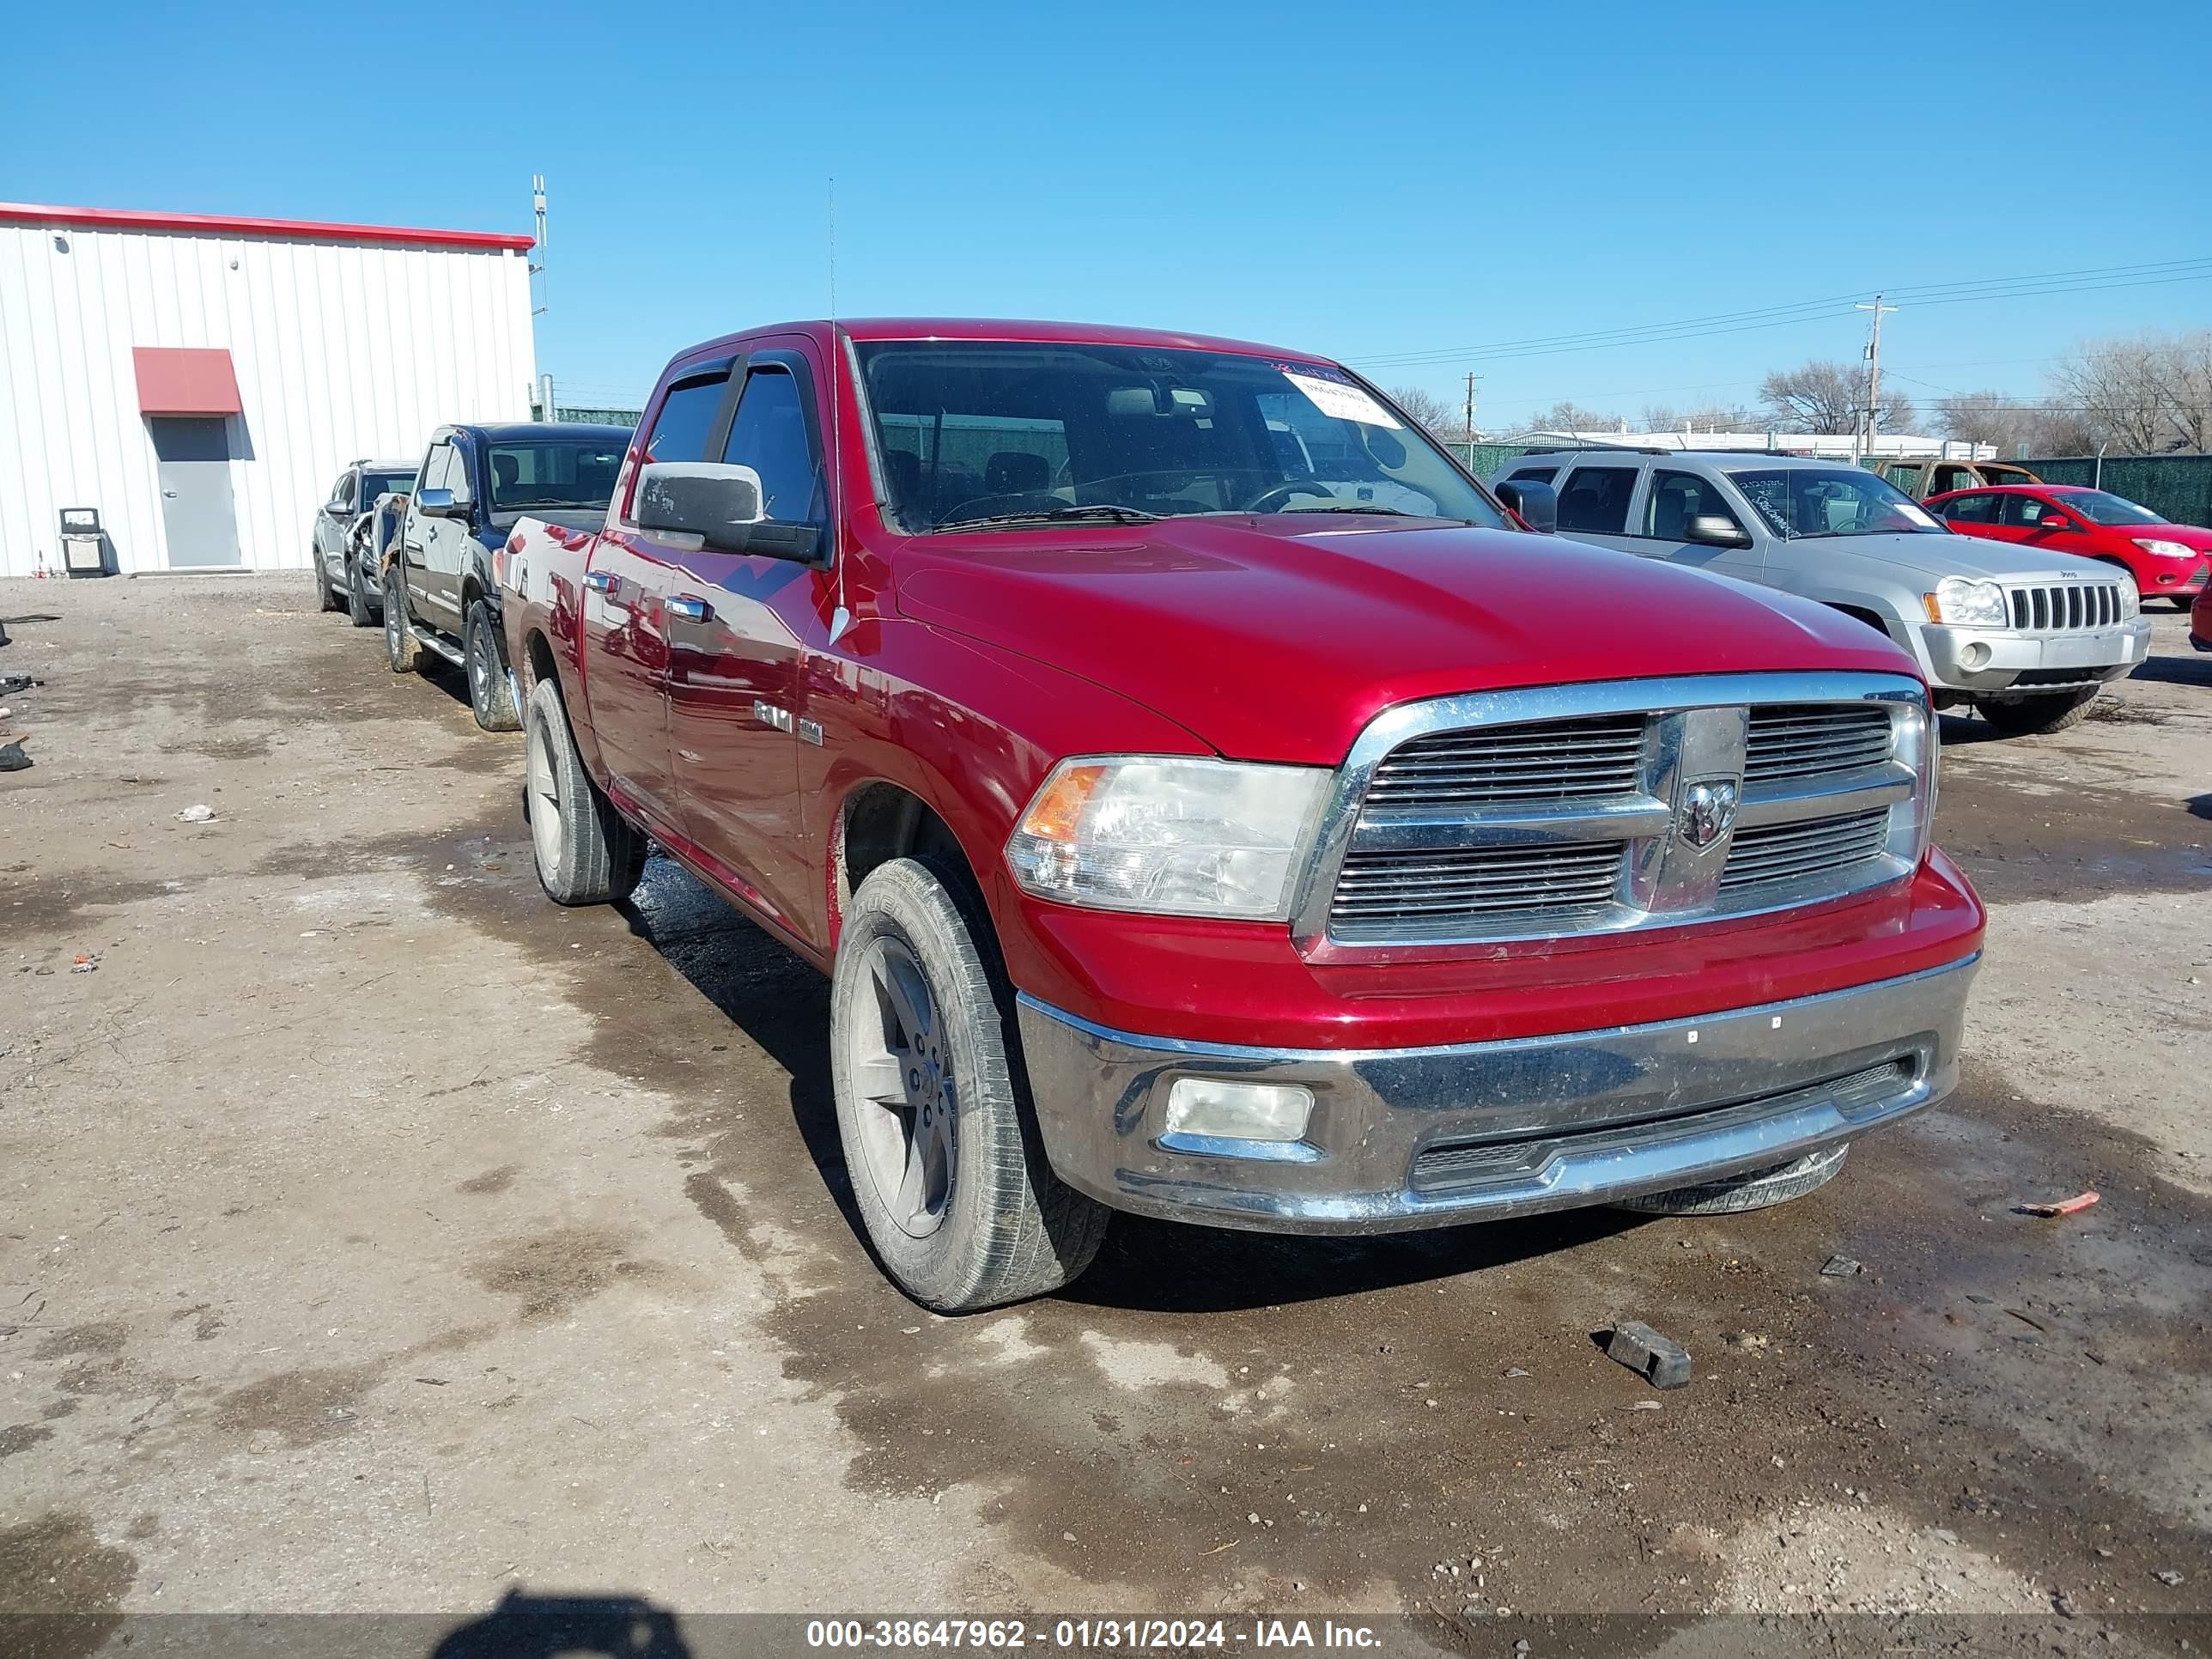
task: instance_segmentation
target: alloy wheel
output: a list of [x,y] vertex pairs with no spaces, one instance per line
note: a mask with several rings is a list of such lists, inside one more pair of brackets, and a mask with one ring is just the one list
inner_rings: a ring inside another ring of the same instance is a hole
[[884,936],[868,945],[862,970],[878,1018],[859,1017],[847,1039],[849,1073],[860,1103],[859,1128],[866,1173],[894,1224],[912,1237],[927,1237],[940,1225],[950,1208],[955,1168],[957,1096],[942,1016],[912,949],[897,938]]

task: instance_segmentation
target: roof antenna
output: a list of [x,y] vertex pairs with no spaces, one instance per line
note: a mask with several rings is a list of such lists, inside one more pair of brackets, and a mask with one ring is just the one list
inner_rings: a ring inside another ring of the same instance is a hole
[[[840,410],[842,398],[840,367],[845,353],[836,321],[835,179],[832,174],[828,179],[828,260],[830,354],[826,366],[830,412],[830,465],[827,476],[842,477]],[[839,512],[845,496],[842,489],[831,504],[829,529],[833,580],[836,601],[830,621],[828,642],[834,646],[850,626],[852,617],[844,600],[844,561],[839,544]]]

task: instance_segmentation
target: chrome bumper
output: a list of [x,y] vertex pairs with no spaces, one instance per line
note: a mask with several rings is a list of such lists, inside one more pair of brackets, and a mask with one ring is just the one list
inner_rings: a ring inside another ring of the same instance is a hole
[[[1594,1205],[1781,1164],[1932,1103],[1956,1084],[1963,1005],[1979,953],[1941,969],[1811,998],[1670,1022],[1547,1036],[1403,1050],[1267,1050],[1142,1036],[1099,1027],[1022,994],[1018,1014],[1040,1127],[1054,1170],[1071,1185],[1117,1209],[1267,1232],[1380,1232]],[[1182,1139],[1163,1133],[1169,1088],[1186,1076],[1306,1085],[1315,1102],[1304,1139],[1291,1143]]]
[[[2138,617],[2104,629],[2036,633],[2009,629],[1923,624],[1917,630],[1929,678],[1942,687],[1988,693],[2005,690],[2022,672],[2079,670],[2079,684],[2121,678],[2141,665],[2148,655],[2152,626],[2148,620]],[[2056,681],[2033,687],[2038,692],[2065,689]]]

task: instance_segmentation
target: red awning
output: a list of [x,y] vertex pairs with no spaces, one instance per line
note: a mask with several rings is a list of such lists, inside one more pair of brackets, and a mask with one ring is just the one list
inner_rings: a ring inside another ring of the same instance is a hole
[[132,350],[141,414],[215,416],[242,413],[242,406],[229,352],[227,349],[185,349],[133,347]]

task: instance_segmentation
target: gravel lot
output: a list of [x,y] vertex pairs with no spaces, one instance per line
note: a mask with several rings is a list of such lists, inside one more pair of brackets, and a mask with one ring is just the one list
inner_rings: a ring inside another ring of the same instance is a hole
[[[1064,1297],[959,1322],[921,1314],[877,1274],[851,1225],[826,1091],[825,983],[660,860],[632,910],[559,911],[538,894],[516,801],[520,739],[478,732],[457,683],[387,675],[378,635],[314,611],[305,576],[0,585],[0,671],[47,681],[3,700],[36,765],[0,785],[0,1610],[85,1612],[65,1650],[120,1644],[124,1614],[304,1611],[481,1614],[507,1591],[627,1593],[676,1611],[1387,1613],[1412,1647],[1577,1651],[1579,1614],[1639,1614],[1613,1650],[1706,1654],[1715,1629],[1828,1648],[1856,1613],[1942,1615],[1941,1640],[2166,1653],[2212,1638],[2212,676],[2163,610],[2150,662],[2093,720],[2055,738],[2005,741],[1950,719],[1938,831],[1993,907],[1962,1089],[1943,1107],[1863,1144],[1831,1188],[1767,1215],[1683,1222],[1595,1213],[1358,1243],[1292,1243],[1121,1220],[1097,1268]],[[1692,1349],[1696,1382],[1661,1396],[1596,1352],[1589,1334],[1618,1316],[1644,1319]],[[2013,1206],[2094,1188],[2102,1203],[2057,1221]]]

